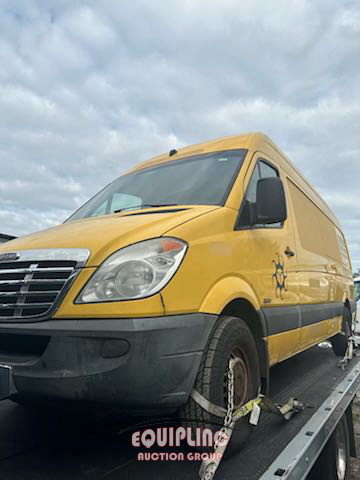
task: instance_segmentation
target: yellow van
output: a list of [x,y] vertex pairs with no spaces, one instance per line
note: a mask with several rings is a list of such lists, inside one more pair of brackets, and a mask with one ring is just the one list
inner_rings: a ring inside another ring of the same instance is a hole
[[[236,408],[256,395],[260,386],[265,393],[268,387],[270,367],[330,337],[336,355],[344,355],[355,314],[354,287],[348,250],[339,222],[322,199],[281,151],[263,134],[255,133],[224,138],[170,152],[138,165],[105,188],[76,212],[62,225],[11,241],[0,246],[0,364],[9,366],[14,383],[13,398],[19,401],[36,398],[81,400],[113,404],[130,413],[180,411],[183,418],[209,425],[220,420],[199,407],[196,399],[203,398],[220,407],[228,407],[228,371],[230,366],[234,380],[233,403]],[[234,442],[241,444],[248,433],[248,420],[241,419],[238,423]]]

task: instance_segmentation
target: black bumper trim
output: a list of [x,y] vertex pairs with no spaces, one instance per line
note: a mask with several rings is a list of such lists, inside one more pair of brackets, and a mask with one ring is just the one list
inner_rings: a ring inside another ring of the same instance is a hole
[[11,355],[0,352],[0,362],[13,367],[15,385],[19,394],[52,398],[115,404],[127,412],[137,412],[175,410],[186,402],[192,390],[205,347],[217,319],[216,315],[197,313],[162,317],[82,320],[62,319],[30,324],[0,324],[0,334],[14,335],[16,341],[17,334],[23,343],[26,336],[46,335],[50,338],[45,350],[37,357],[24,364],[11,360]]
[[123,338],[124,333],[128,333],[142,331],[167,330],[172,330],[178,328],[186,328],[196,324],[205,322],[209,319],[217,318],[215,315],[196,313],[194,314],[187,314],[167,316],[136,318],[117,318],[105,319],[101,318],[87,319],[56,319],[40,322],[14,323],[0,323],[0,333],[28,334],[53,336],[55,335],[97,337],[104,337],[108,338],[117,337]]

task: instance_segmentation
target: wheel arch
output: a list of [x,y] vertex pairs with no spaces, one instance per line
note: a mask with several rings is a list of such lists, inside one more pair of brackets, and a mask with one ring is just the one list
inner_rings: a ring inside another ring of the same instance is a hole
[[256,309],[249,300],[242,298],[236,298],[229,302],[223,309],[220,316],[232,316],[241,319],[246,323],[254,338],[257,348],[259,357],[262,393],[268,394],[269,386],[269,370],[270,372],[269,363],[267,337],[267,327],[265,317],[260,310]]
[[231,302],[238,299],[246,299],[256,310],[260,310],[260,304],[256,294],[252,287],[243,278],[233,275],[220,278],[208,291],[201,303],[199,310],[200,311],[219,315],[226,307]]

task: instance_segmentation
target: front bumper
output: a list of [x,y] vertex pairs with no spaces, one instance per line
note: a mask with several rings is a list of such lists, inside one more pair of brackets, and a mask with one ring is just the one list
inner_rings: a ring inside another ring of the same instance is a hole
[[11,324],[0,324],[0,364],[12,366],[15,384],[18,394],[64,399],[115,404],[128,412],[136,412],[152,410],[176,409],[185,403],[192,389],[206,344],[216,319],[214,315],[197,313],[192,314],[150,318],[77,320],[65,319],[33,323]]

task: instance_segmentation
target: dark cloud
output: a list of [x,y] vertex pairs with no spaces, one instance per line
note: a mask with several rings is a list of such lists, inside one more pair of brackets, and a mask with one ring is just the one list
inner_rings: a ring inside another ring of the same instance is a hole
[[0,6],[0,232],[22,234],[60,222],[87,198],[131,165],[170,148],[224,135],[254,130],[267,132],[290,157],[324,196],[342,222],[350,245],[354,266],[360,267],[360,243],[358,229],[360,218],[360,198],[358,192],[360,169],[360,96],[360,8],[358,2],[345,0],[287,1],[184,0],[179,2],[134,0],[122,3],[116,0],[94,1],[4,0]]

